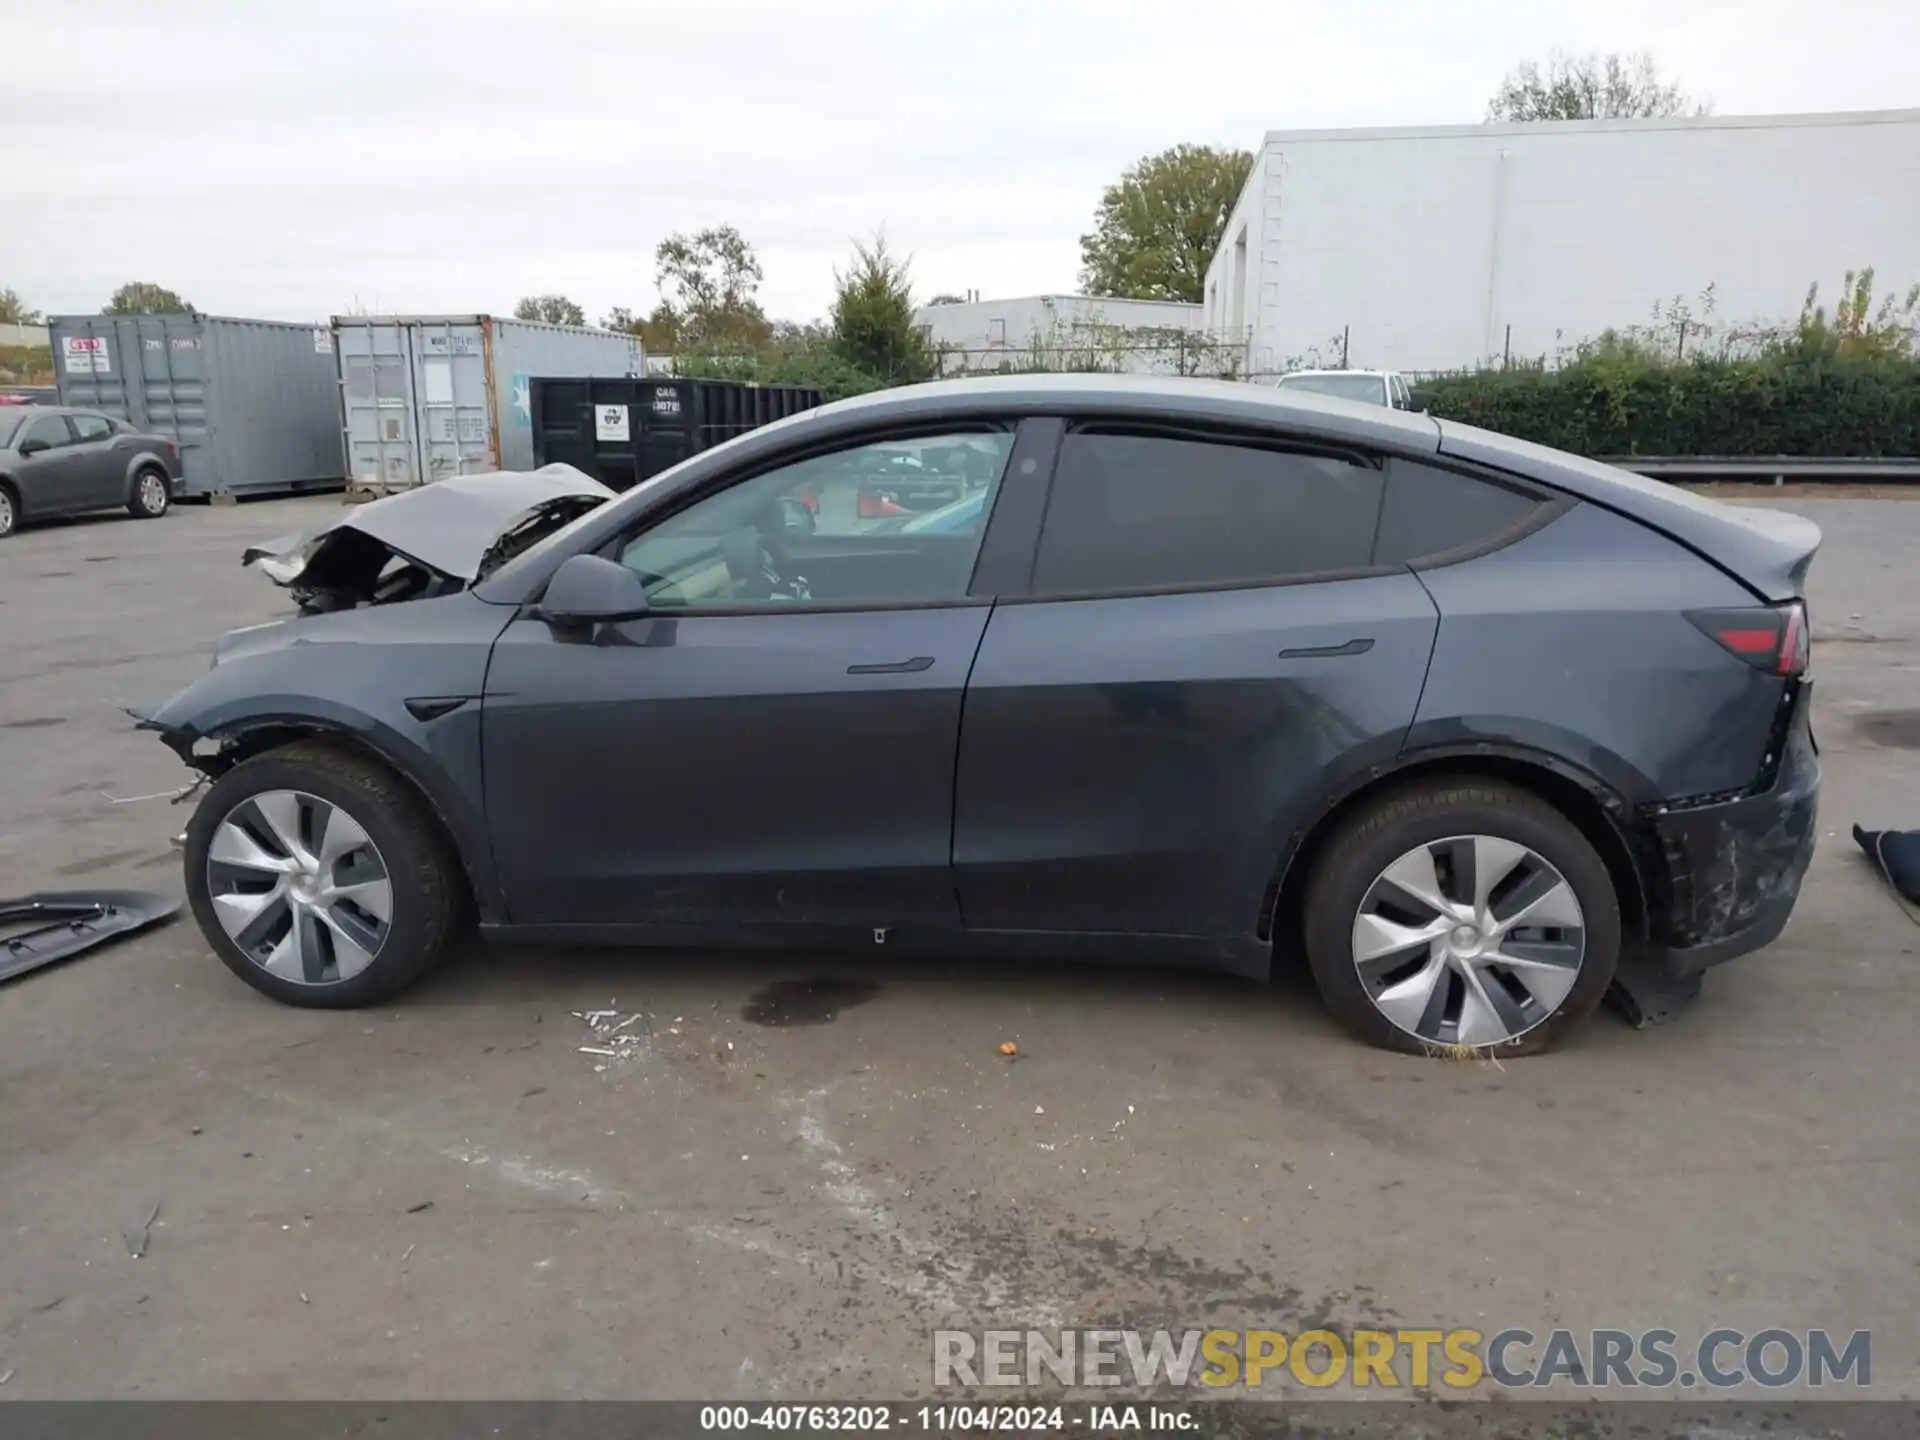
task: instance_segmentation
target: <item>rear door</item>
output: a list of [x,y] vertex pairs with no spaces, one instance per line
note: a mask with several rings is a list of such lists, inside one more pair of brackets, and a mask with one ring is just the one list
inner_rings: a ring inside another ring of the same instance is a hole
[[110,420],[101,415],[77,412],[69,414],[68,419],[74,435],[74,486],[84,495],[84,503],[93,507],[105,507],[124,503],[127,497],[126,445]]
[[1000,599],[969,682],[957,769],[954,862],[963,920],[968,929],[1140,933],[1233,938],[1254,936],[1286,838],[1336,779],[1393,758],[1415,714],[1438,620],[1422,585],[1404,568],[1374,568],[1371,555],[1384,492],[1378,457],[1272,444],[1231,435],[1080,425],[1063,437],[1026,597]]

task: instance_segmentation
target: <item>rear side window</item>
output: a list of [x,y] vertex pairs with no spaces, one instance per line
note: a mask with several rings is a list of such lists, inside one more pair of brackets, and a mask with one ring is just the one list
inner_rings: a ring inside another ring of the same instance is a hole
[[1339,458],[1182,437],[1082,431],[1064,437],[1049,500],[1034,575],[1034,592],[1048,594],[1272,583],[1321,573],[1367,568],[1382,502],[1383,472],[1375,466]]
[[86,414],[73,414],[70,418],[80,442],[96,441],[110,437],[114,428],[111,422],[103,417]]
[[1393,459],[1390,464],[1375,560],[1382,565],[1400,565],[1460,549],[1489,543],[1525,523],[1546,501],[1532,494],[1500,485],[1493,481],[1411,461]]

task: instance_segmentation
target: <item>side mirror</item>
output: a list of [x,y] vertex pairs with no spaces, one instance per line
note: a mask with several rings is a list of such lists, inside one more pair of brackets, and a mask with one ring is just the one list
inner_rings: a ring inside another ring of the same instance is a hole
[[1429,409],[1429,398],[1426,392],[1418,389],[1410,389],[1408,407],[1411,412],[1424,413]]
[[18,448],[18,453],[24,458],[46,451],[52,448],[47,440],[36,438],[29,438],[21,442]]
[[622,564],[593,554],[574,555],[563,563],[551,578],[537,611],[538,617],[556,625],[577,626],[637,619],[646,614],[649,608],[644,582],[637,573]]

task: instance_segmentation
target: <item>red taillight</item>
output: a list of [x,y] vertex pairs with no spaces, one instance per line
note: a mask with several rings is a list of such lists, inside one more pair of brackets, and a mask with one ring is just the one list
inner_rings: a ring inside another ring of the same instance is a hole
[[857,513],[860,518],[882,518],[902,515],[909,513],[896,503],[890,495],[872,490],[861,490],[857,500]]
[[1773,606],[1688,612],[1687,619],[1724,649],[1760,670],[1784,677],[1796,677],[1806,670],[1810,656],[1809,635],[1804,602],[1795,601]]

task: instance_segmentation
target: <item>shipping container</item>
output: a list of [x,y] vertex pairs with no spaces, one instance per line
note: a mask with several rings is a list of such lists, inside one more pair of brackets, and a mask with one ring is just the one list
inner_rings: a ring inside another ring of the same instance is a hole
[[1548,358],[1611,328],[1652,327],[1680,354],[1700,337],[1657,308],[1679,301],[1691,322],[1709,318],[1721,326],[1792,325],[1812,283],[1830,307],[1847,271],[1872,266],[1882,295],[1920,283],[1920,110],[1807,115],[1637,119],[1268,133],[1205,278],[1206,325],[1244,338],[1250,378],[1268,379],[1288,369],[1345,366],[1419,371]]
[[324,326],[178,313],[122,316],[72,315],[49,317],[59,403],[98,410],[175,441],[182,454],[182,496],[267,493],[339,487],[345,476],[331,330]]
[[758,427],[821,405],[824,396],[817,388],[689,378],[572,379],[542,376],[533,380],[533,452],[538,465],[564,461],[618,490],[626,489],[699,452]]
[[333,330],[339,365],[339,415],[352,481],[371,490],[396,490],[452,475],[536,468],[531,387],[534,376],[619,377],[643,373],[644,359],[639,339],[629,334],[476,315],[334,317]]

